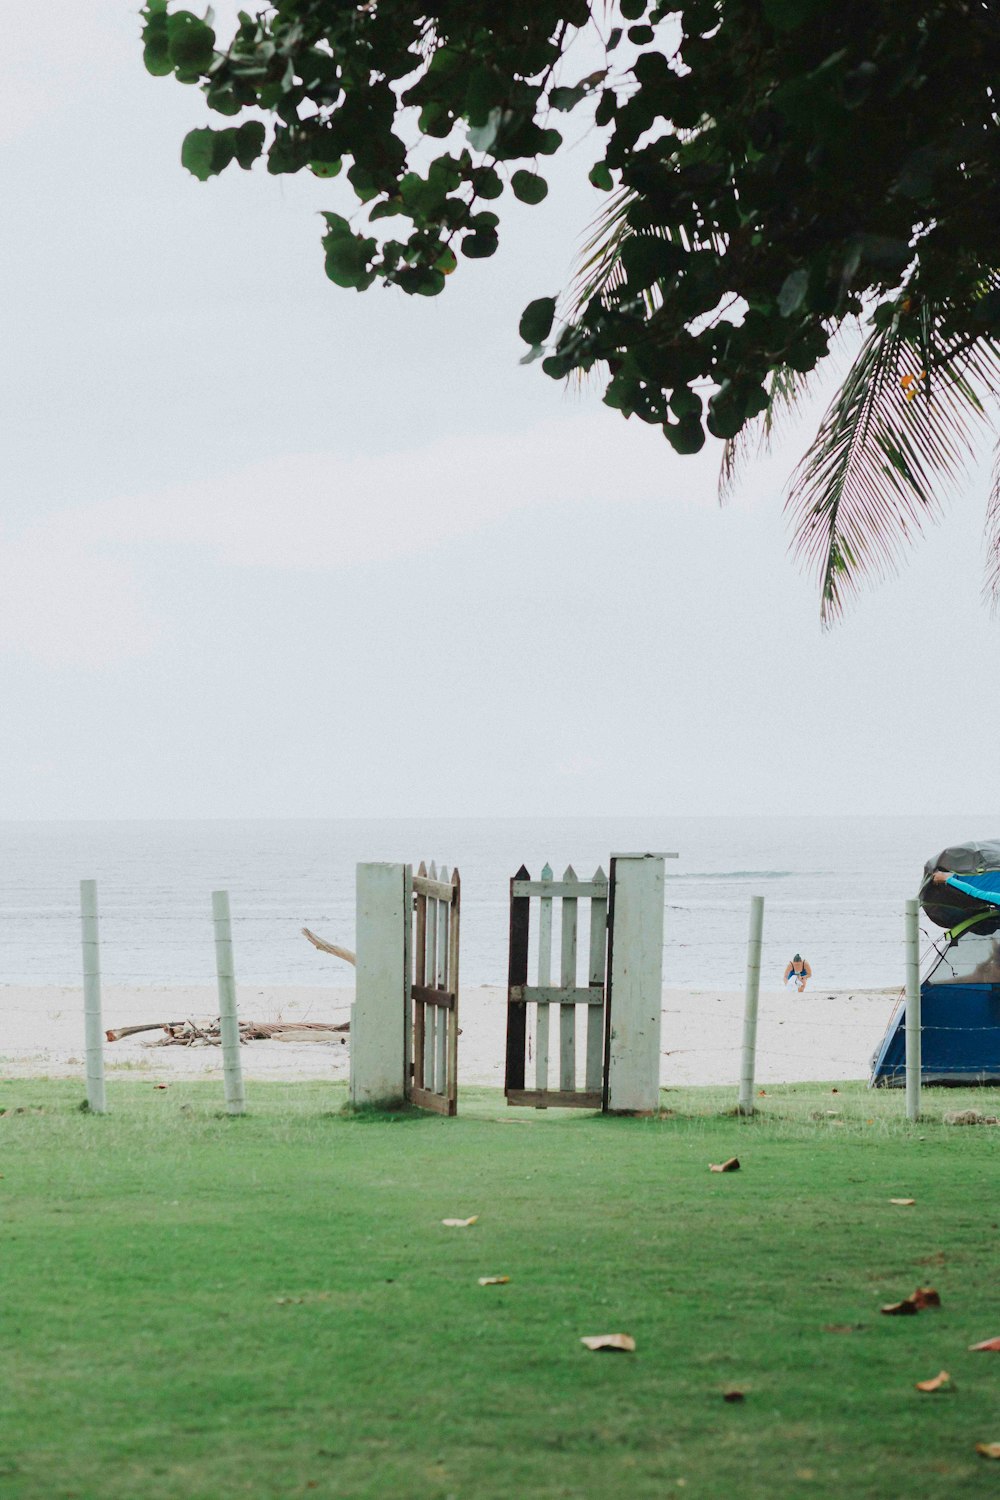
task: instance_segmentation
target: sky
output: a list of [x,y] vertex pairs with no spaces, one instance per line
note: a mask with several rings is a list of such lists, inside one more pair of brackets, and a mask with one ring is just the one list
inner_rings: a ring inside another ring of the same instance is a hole
[[604,408],[598,388],[565,387],[522,365],[517,321],[526,302],[566,286],[602,197],[587,185],[588,142],[549,164],[549,199],[533,210],[504,200],[501,251],[489,262],[463,262],[439,299],[411,298],[377,286],[363,296],[334,287],[323,274],[320,210],[347,205],[343,184],[237,171],[201,185],[179,166],[180,140],[208,117],[199,91],[144,73],[135,5],[48,0],[21,33],[10,27],[0,65],[0,385],[0,819],[962,812],[993,806],[1000,728],[996,674],[1000,627],[980,601],[988,460],[894,579],[870,590],[833,632],[821,631],[816,586],[789,557],[784,484],[820,413],[815,408],[724,509],[716,501],[718,445],[681,459],[655,430]]

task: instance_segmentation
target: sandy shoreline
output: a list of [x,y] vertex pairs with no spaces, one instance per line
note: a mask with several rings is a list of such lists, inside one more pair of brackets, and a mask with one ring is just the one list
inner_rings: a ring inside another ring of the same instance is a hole
[[[879,1043],[891,1013],[896,991],[814,991],[803,996],[781,990],[761,992],[758,1031],[757,1078],[760,1083],[867,1078],[871,1053]],[[0,986],[0,1077],[83,1077],[83,1002],[80,988]],[[734,1083],[738,1081],[744,997],[734,991],[664,990],[661,1077],[663,1086]],[[461,992],[460,1083],[502,1087],[506,1020],[504,987],[486,986]],[[104,1025],[112,1027],[217,1015],[215,988],[209,986],[105,987],[103,999]],[[104,1058],[109,1075],[139,1073],[154,1080],[197,1077],[221,1079],[221,1057],[218,1047],[150,1047],[157,1032],[107,1044]],[[347,1079],[350,1044],[260,1041],[243,1048],[243,1069],[247,1079]],[[262,1020],[346,1020],[353,997],[351,988],[240,986],[238,994],[241,1017]]]

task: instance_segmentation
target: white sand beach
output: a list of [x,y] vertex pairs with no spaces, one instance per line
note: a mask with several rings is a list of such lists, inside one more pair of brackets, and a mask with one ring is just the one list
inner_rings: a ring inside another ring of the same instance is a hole
[[[761,992],[756,1075],[760,1084],[831,1079],[863,1079],[891,1014],[897,992],[885,990],[832,991],[817,989],[802,996],[782,990]],[[80,988],[0,986],[0,1077],[83,1077],[83,1002]],[[737,991],[664,990],[661,1077],[664,1087],[737,1082],[739,1073],[744,998]],[[507,992],[499,985],[463,990],[460,1003],[459,1083],[503,1087]],[[210,986],[104,987],[103,1022],[106,1028],[217,1016],[216,992]],[[254,1041],[243,1048],[243,1068],[247,1079],[347,1079],[349,1068],[349,1038],[332,1042]],[[160,1033],[151,1032],[106,1045],[105,1060],[109,1074],[139,1072],[153,1080],[221,1077],[221,1053],[217,1046],[152,1046]],[[249,1020],[346,1021],[353,998],[352,989],[242,986],[238,992],[240,1015]]]

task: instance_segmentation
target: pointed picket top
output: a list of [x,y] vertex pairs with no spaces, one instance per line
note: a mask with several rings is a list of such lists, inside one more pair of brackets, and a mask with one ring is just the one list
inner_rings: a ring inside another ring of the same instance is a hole
[[437,870],[436,863],[432,860],[429,870],[429,878],[433,880],[437,880]]
[[456,891],[460,889],[461,881],[457,865],[452,872],[451,882]]
[[568,865],[563,876],[563,881],[569,883],[574,883],[578,879],[572,865]]
[[421,861],[417,873],[419,877],[427,877],[426,861]]
[[549,863],[546,862],[541,872],[541,881],[552,881],[554,877],[552,869]]
[[523,863],[513,878],[515,880],[528,880],[531,878],[528,869]]
[[449,872],[447,866],[443,865],[439,876],[441,883],[445,884],[449,883]]
[[601,866],[599,865],[596,870],[593,877],[594,882],[605,882],[607,878]]

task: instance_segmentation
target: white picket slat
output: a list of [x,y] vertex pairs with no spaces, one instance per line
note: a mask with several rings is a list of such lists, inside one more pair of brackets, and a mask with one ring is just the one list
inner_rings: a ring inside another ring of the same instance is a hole
[[[562,900],[561,933],[561,985],[576,986],[578,910],[578,902],[575,897],[564,896]],[[565,1092],[576,1088],[576,1050],[575,1046],[576,1004],[562,1004],[560,1008],[560,1089]],[[577,889],[578,883],[572,866],[568,866],[563,876],[563,884]]]

